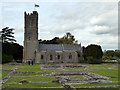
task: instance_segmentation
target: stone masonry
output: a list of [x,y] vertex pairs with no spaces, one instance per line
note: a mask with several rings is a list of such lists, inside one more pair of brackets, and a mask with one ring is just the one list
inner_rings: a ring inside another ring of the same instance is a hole
[[[37,11],[33,11],[33,13],[26,13],[25,11],[24,16],[24,26],[25,24],[24,29],[25,29],[24,36],[24,43],[23,58],[23,62],[25,63],[29,61],[32,62],[32,61],[36,63],[76,63],[80,62],[80,61],[82,58],[82,49],[81,45],[65,45],[49,44],[39,44],[38,39],[38,13]],[[79,54],[79,56],[77,52],[81,52]]]

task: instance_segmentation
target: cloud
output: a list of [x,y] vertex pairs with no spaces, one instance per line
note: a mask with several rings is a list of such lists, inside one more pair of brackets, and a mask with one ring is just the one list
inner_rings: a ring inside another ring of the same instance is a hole
[[[116,25],[118,18],[118,12],[117,8],[116,8],[112,10],[102,14],[103,15],[96,16],[98,17],[93,17],[90,22],[92,25],[106,25],[104,24],[109,25]],[[113,21],[113,19],[114,19],[114,20]]]
[[[80,43],[81,42],[83,46],[86,46],[92,43],[101,45],[104,49],[112,49],[110,48],[116,49],[117,45],[117,21],[118,18],[117,17],[118,12],[117,11],[117,3],[113,3],[107,2],[108,3],[102,2],[103,3],[94,2],[96,3],[88,2],[85,3],[83,2],[65,3],[67,2],[61,3],[57,3],[51,2],[53,3],[41,3],[41,6],[39,10],[38,8],[39,17],[40,15],[39,22],[39,28],[38,26],[39,34],[39,39],[51,39],[57,36],[57,37],[61,37],[67,32],[68,32],[72,33],[79,42]],[[15,32],[15,36],[17,40],[19,43],[23,43],[24,29],[24,18],[23,14],[24,10],[27,10],[27,12],[33,9],[29,8],[29,5],[33,5],[31,4],[27,5],[22,3],[22,4],[17,4],[14,6],[15,5],[11,3],[10,6],[12,6],[14,8],[19,8],[19,11],[16,11],[16,9],[10,9],[8,4],[8,10],[6,7],[6,11],[11,12],[13,13],[6,14],[7,12],[4,13],[5,25],[9,25],[13,27],[14,26],[16,30]],[[20,9],[20,6],[22,5],[22,9]]]
[[105,34],[109,34],[114,35],[114,36],[118,34],[118,13],[117,8],[116,8],[112,10],[103,14],[93,18],[90,20],[90,24],[93,26],[93,30],[91,30],[93,34],[94,33],[98,35]]
[[[50,21],[44,22],[41,21],[43,25],[43,26],[40,27],[41,33],[42,31],[41,37],[45,37],[49,38],[54,37],[56,36],[61,37],[67,32],[69,32],[73,34],[78,41],[82,43],[82,45],[86,46],[92,43],[101,45],[104,49],[110,49],[113,47],[115,50],[117,46],[117,38],[115,38],[117,35],[117,14],[117,8],[116,3],[77,3],[69,4],[66,3],[62,4],[56,4],[50,7],[48,11],[52,13],[47,17],[50,18]],[[46,36],[42,35],[43,33],[44,32],[48,32],[50,33],[46,33]],[[113,37],[114,39],[114,40],[112,39]]]
[[110,27],[106,26],[101,26],[95,25],[93,31],[91,31],[99,35],[102,34],[108,34],[110,31]]

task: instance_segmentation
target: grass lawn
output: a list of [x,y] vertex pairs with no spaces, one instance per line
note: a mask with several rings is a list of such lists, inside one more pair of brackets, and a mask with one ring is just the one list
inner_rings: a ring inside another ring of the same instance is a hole
[[21,65],[16,71],[20,72],[31,71],[43,71],[43,69],[40,69],[40,64],[29,65],[27,64],[21,64]]
[[69,78],[76,79],[84,79],[86,77],[82,76],[69,76]]
[[45,87],[62,87],[60,84],[56,83],[28,83],[26,84],[7,84],[2,87],[5,88],[32,88]]
[[100,75],[109,77],[110,79],[110,80],[114,81],[118,81],[118,70],[105,69],[91,69],[91,71],[89,72],[95,73]]
[[113,67],[111,65],[101,64],[88,64],[90,68],[91,67],[105,67],[103,68],[109,67]]
[[2,65],[2,69],[11,69],[16,67],[16,65]]
[[51,77],[47,76],[48,77],[44,76],[34,76],[32,77],[11,77],[6,83],[10,82],[8,83],[13,82],[18,82],[22,80],[25,80],[33,82],[44,82],[51,81],[55,79],[55,77]]
[[11,72],[2,72],[2,78],[4,78]]
[[109,86],[118,85],[118,83],[93,83],[91,84],[73,84],[72,86],[76,87],[80,87],[91,86]]
[[[31,71],[29,72],[36,71],[52,71],[50,72],[33,73],[27,74],[29,73],[25,74],[16,74],[12,75],[8,81],[3,85],[3,88],[30,88],[47,87],[63,87],[60,84],[56,83],[36,83],[39,82],[46,82],[51,81],[55,79],[55,77],[51,76],[31,76],[29,75],[34,75],[51,74],[65,72],[89,72],[104,76],[109,77],[111,81],[118,81],[118,70],[117,70],[118,68],[116,64],[94,64],[96,65],[92,64],[93,65],[89,64],[79,64],[75,63],[77,64],[54,64],[56,65],[52,64],[38,64],[31,65],[25,64],[21,64],[17,66],[13,65],[3,65],[3,69],[11,69],[15,67],[19,68],[15,71],[18,72],[24,72]],[[53,66],[70,65],[75,65],[73,66],[77,65],[80,66],[80,65],[88,67],[86,68],[88,69],[80,68],[65,68],[61,69],[63,68],[57,69],[41,69],[41,66],[43,65],[50,66],[55,65]],[[102,83],[86,84],[72,84],[72,86],[77,87],[94,86],[106,86],[113,85],[117,85],[119,84],[114,82],[112,83]],[[21,81],[22,80],[27,80],[32,82],[25,84],[12,84],[12,83]],[[65,76],[67,77],[77,79],[82,79],[86,77],[82,76]],[[1,78],[3,78],[10,72],[2,72],[3,77]],[[89,68],[89,67],[93,67],[94,68]],[[113,69],[108,69],[108,68],[112,68]],[[19,77],[22,76],[24,77]]]

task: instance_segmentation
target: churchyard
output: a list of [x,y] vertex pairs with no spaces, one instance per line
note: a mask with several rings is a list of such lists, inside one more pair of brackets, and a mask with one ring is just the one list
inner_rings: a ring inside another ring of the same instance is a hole
[[61,90],[65,88],[73,88],[73,90],[76,90],[76,88],[113,88],[117,88],[120,81],[118,79],[118,65],[116,64],[77,64],[79,63],[73,64],[38,64],[30,65],[23,63],[25,64],[19,64],[16,63],[12,64],[6,64],[2,65],[2,88],[47,88],[60,88]]

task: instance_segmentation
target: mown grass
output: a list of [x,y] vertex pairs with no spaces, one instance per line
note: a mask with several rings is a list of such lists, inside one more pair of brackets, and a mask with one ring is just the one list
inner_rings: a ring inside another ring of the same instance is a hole
[[11,72],[2,72],[2,78],[4,78]]
[[76,87],[80,87],[93,86],[109,86],[118,85],[118,83],[93,83],[91,84],[72,84],[72,86]]
[[104,67],[104,68],[108,67],[112,67],[112,66],[104,64],[88,64],[89,67]]
[[67,72],[65,73],[74,72],[86,72],[84,71],[77,71],[72,70],[68,71],[58,71],[55,73],[60,73]]
[[[61,87],[61,85],[57,83],[33,83],[36,82],[46,82],[51,81],[55,79],[55,77],[45,76],[31,76],[29,75],[33,75],[50,74],[54,74],[52,72],[57,73],[70,72],[90,72],[95,73],[100,75],[109,77],[111,81],[118,81],[118,70],[109,69],[107,68],[112,68],[117,69],[117,65],[116,64],[114,65],[115,64],[110,65],[100,64],[99,65],[97,64],[93,65],[89,64],[82,64],[84,65],[80,64],[56,64],[56,66],[59,65],[57,66],[65,65],[63,66],[68,65],[80,65],[90,67],[98,67],[96,68],[90,68],[86,69],[78,68],[65,68],[61,69],[63,68],[57,69],[41,69],[41,64],[27,65],[29,64],[23,64],[19,65],[17,70],[15,70],[19,72],[34,71],[53,71],[51,72],[47,72],[35,73],[36,74],[32,73],[28,74],[29,73],[25,74],[14,74],[6,83],[3,87],[4,88],[28,88],[45,87]],[[117,83],[113,83],[115,82],[111,83],[102,83],[86,84],[73,84],[73,86],[78,87],[84,86],[82,87],[89,86],[100,86],[113,85],[117,85]],[[9,83],[18,82],[22,80],[26,80],[31,81],[31,83],[25,84],[11,84]],[[66,77],[80,79],[86,78],[83,76],[68,76]],[[10,69],[16,67],[12,65],[6,65],[2,67],[4,67],[4,69]],[[3,77],[7,75],[10,72],[3,72]],[[55,67],[55,64],[44,64],[47,66],[54,65]],[[18,77],[15,76],[26,76],[25,77]],[[27,76],[28,76],[30,77],[26,77]],[[106,68],[103,68],[104,67]]]
[[69,70],[80,71],[87,70],[84,68],[64,68],[65,70]]
[[27,64],[21,64],[21,65],[16,71],[20,72],[31,71],[43,71],[43,69],[40,69],[40,64],[29,65]]
[[94,73],[104,76],[111,78],[109,79],[113,81],[118,81],[118,70],[105,69],[91,69],[90,72]]
[[61,85],[57,83],[28,83],[26,84],[7,84],[2,87],[5,88],[33,88],[46,87],[61,87]]
[[12,76],[6,83],[14,82],[18,82],[22,80],[25,80],[33,82],[46,82],[51,81],[55,79],[56,78],[52,77],[46,76],[48,77],[44,76],[40,76],[26,77],[14,77]]
[[11,69],[16,67],[16,65],[2,65],[2,69]]
[[86,77],[82,76],[69,76],[69,78],[76,79],[84,79]]

